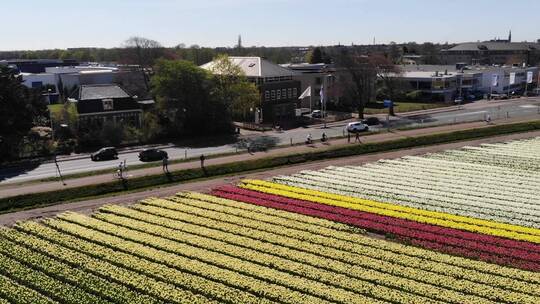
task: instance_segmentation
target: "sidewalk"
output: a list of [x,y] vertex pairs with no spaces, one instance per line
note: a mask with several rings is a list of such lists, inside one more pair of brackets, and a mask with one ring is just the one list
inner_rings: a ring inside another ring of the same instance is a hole
[[[63,186],[61,182],[57,181],[51,182],[34,182],[26,184],[9,184],[0,187],[0,198],[8,197],[26,194],[52,191],[112,181],[114,180],[112,173],[107,174],[91,176],[66,180],[66,186]],[[304,145],[284,147],[273,149],[266,152],[257,152],[252,154],[244,153],[208,159],[205,161],[205,165],[213,165],[257,159],[273,156],[285,155],[295,153],[305,153],[313,151],[315,149],[321,149],[349,144],[346,138],[331,140],[325,144],[318,142],[309,146]],[[480,128],[489,126],[484,122],[468,123],[399,131],[394,129],[390,132],[366,136],[361,136],[362,143],[371,143],[425,135],[476,128]],[[128,178],[159,174],[163,173],[161,166],[130,171],[128,173]],[[187,162],[169,165],[169,170],[172,171],[200,167],[200,161]],[[494,121],[493,124],[500,125],[519,122],[535,121],[539,119],[538,115],[529,117]],[[353,137],[350,144],[354,144]]]

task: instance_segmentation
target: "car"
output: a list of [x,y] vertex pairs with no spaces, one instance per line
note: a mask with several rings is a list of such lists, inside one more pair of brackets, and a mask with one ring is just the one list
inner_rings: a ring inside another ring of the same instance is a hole
[[379,125],[380,123],[380,122],[379,118],[375,117],[369,117],[363,120],[362,119],[362,123],[367,125],[370,126]]
[[140,161],[146,162],[147,161],[154,161],[161,160],[165,158],[168,158],[168,153],[165,151],[158,149],[153,148],[149,148],[144,150],[140,152],[138,156]]
[[364,131],[368,131],[369,129],[368,125],[365,124],[361,122],[352,122],[348,124],[347,123],[346,130],[351,133],[355,133]]
[[314,118],[322,118],[323,116],[323,115],[321,111],[322,110],[314,110],[313,112],[312,110],[311,117]]
[[118,158],[118,154],[117,150],[113,147],[104,147],[94,153],[91,154],[91,160],[94,161],[109,160],[116,159]]
[[455,97],[454,103],[457,104],[462,104],[463,102],[463,98],[461,97],[457,97],[456,99]]

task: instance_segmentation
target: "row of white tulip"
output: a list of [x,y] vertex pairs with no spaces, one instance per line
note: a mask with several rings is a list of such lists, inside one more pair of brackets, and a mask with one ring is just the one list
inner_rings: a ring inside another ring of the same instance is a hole
[[477,211],[472,208],[458,208],[442,196],[426,194],[416,190],[405,190],[392,186],[387,186],[382,182],[378,185],[373,185],[363,186],[364,181],[359,177],[354,181],[339,180],[331,176],[321,176],[325,173],[317,173],[320,176],[309,175],[278,176],[273,179],[275,182],[299,187],[366,199],[426,210],[454,214],[469,217],[471,217],[536,228],[540,225],[532,221],[536,219],[532,216],[523,216],[520,218],[513,217],[509,218],[507,213],[495,210],[483,210]]
[[426,180],[423,176],[419,178],[421,172],[403,173],[395,173],[392,178],[387,178],[393,173],[391,169],[384,168],[375,172],[361,168],[328,168],[318,171],[303,171],[296,176],[306,175],[328,177],[349,182],[357,182],[360,176],[363,180],[360,187],[370,189],[374,189],[383,184],[395,192],[399,191],[416,192],[429,197],[431,199],[445,203],[452,208],[481,212],[500,212],[509,218],[527,219],[534,223],[540,223],[540,205],[534,199],[532,195],[526,199],[517,197],[508,197],[504,194],[491,193],[487,192],[480,188],[471,187],[471,189],[460,187],[451,186],[449,182],[441,181],[435,182]]
[[371,182],[379,182],[384,181],[391,185],[396,185],[408,188],[420,189],[427,193],[442,193],[446,197],[461,199],[468,199],[465,203],[471,205],[471,200],[481,202],[492,206],[491,208],[498,210],[508,210],[514,212],[534,215],[538,215],[540,211],[540,203],[533,199],[534,193],[529,193],[518,195],[513,193],[503,192],[493,189],[487,190],[479,186],[472,185],[468,186],[452,182],[443,177],[434,177],[420,170],[411,169],[407,171],[403,170],[397,171],[393,168],[382,166],[378,168],[356,167],[331,167],[318,171],[323,173],[334,174],[340,177],[357,180],[359,176]]

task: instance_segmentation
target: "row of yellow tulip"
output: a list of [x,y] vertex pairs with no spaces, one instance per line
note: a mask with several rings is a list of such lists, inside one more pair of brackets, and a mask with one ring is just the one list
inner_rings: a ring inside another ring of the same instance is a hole
[[373,201],[341,195],[312,190],[269,182],[256,180],[244,180],[241,187],[252,190],[298,199],[373,213],[393,217],[446,227],[519,240],[540,243],[540,229],[519,226],[450,214],[413,208],[386,203]]
[[[353,271],[348,265],[311,255],[304,257],[305,253],[291,250],[283,250],[278,246],[223,232],[211,231],[207,229],[203,232],[187,232],[185,228],[186,224],[174,220],[139,212],[126,208],[113,206],[108,208],[106,213],[97,213],[96,218],[111,223],[157,236],[237,257],[247,261],[274,268],[278,270],[344,289],[341,296],[348,296],[348,301],[355,302],[369,301],[360,294],[375,298],[380,298],[394,302],[407,303],[414,301],[418,303],[429,303],[434,300],[425,298],[426,295],[436,300],[460,303],[473,300],[481,304],[483,299],[470,296],[463,296],[458,293],[430,285],[413,282],[405,279],[376,272],[370,269],[355,268]],[[405,293],[398,289],[405,289],[412,293]]]
[[[277,270],[278,265],[273,266],[270,264],[264,265],[259,258],[257,264],[246,259],[247,250],[233,246],[229,247],[227,251],[222,253],[212,250],[209,243],[205,243],[200,239],[190,241],[194,246],[185,243],[189,240],[184,239],[182,243],[162,237],[166,235],[170,235],[171,231],[151,234],[139,232],[145,228],[143,223],[130,225],[131,227],[124,227],[107,223],[107,222],[75,214],[70,214],[62,217],[64,220],[93,229],[131,241],[146,245],[164,252],[183,256],[192,260],[196,259],[213,266],[239,274],[238,278],[254,278],[270,284],[287,288],[291,292],[321,303],[326,302],[322,299],[344,303],[360,303],[370,300],[365,296],[313,280],[316,275],[310,275],[301,276]],[[374,286],[363,287],[355,286],[359,288],[368,290]],[[280,263],[277,258],[271,262]],[[240,259],[233,255],[241,255]],[[252,260],[257,256],[251,255]],[[317,275],[323,275],[322,271]],[[130,221],[125,221],[124,224]]]
[[82,270],[63,263],[2,238],[0,241],[0,253],[26,265],[28,267],[44,273],[49,276],[72,285],[74,285],[88,292],[95,294],[104,299],[118,303],[163,303],[150,297],[146,297],[136,292],[133,292],[123,285],[113,283],[106,279],[101,278]]
[[3,304],[51,304],[58,303],[42,295],[34,290],[19,284],[12,280],[0,274],[0,303]]
[[[164,200],[148,200],[143,202],[143,206],[134,206],[137,210],[178,221],[184,225],[188,223],[222,231],[281,246],[293,251],[298,260],[309,264],[318,258],[340,270],[339,265],[344,265],[346,271],[348,265],[361,270],[365,268],[429,284],[441,285],[447,288],[489,297],[499,295],[501,288],[538,296],[540,291],[533,287],[540,277],[532,273],[440,254],[412,247],[375,240],[359,235],[351,235],[351,239],[347,241],[314,235],[310,235],[306,232],[305,239],[319,240],[315,243],[293,237],[294,230],[269,223],[272,219],[268,217],[258,221],[224,214],[202,208],[198,209],[188,205],[193,200],[180,198],[176,205]],[[450,264],[460,264],[459,268]],[[477,265],[480,271],[473,270]]]
[[[109,231],[111,234],[98,231],[99,228],[107,229],[107,225],[102,222],[92,228],[85,227],[81,224],[91,224],[92,219],[78,214],[70,213],[61,215],[62,220],[51,220],[46,224],[60,230],[97,243],[143,258],[149,259],[155,262],[160,262],[167,266],[183,271],[192,273],[205,278],[235,287],[263,298],[284,303],[327,303],[323,299],[302,293],[278,284],[274,284],[268,280],[263,280],[251,275],[251,271],[255,272],[259,269],[254,268],[240,272],[224,268],[228,265],[221,261],[214,261],[217,265],[205,262],[204,257],[198,256],[188,250],[195,249],[185,246],[181,248],[189,251],[182,251],[172,248],[170,242],[164,241],[157,242],[155,237],[143,237],[137,232],[127,229],[114,228]],[[231,264],[227,267],[233,267],[238,265]],[[121,232],[123,237],[115,235]],[[74,221],[80,223],[75,225]]]
[[86,292],[78,287],[60,281],[48,276],[43,273],[30,268],[23,264],[0,253],[0,271],[3,275],[13,279],[41,293],[42,294],[60,302],[77,304],[78,303],[109,303],[109,302],[99,297]]
[[196,276],[186,276],[163,265],[155,263],[106,247],[63,233],[49,227],[32,222],[28,222],[15,227],[24,233],[13,231],[9,234],[9,238],[32,249],[54,257],[60,260],[91,273],[108,278],[114,282],[119,282],[142,293],[161,299],[167,303],[213,303],[210,299],[183,289],[198,286],[201,291],[214,286],[208,286],[204,280],[198,280]]
[[[299,248],[288,248],[272,244],[270,239],[264,242],[252,237],[241,236],[228,231],[218,224],[208,223],[209,228],[188,223],[190,216],[184,217],[178,212],[172,212],[166,209],[149,206],[145,207],[146,212],[138,211],[121,207],[112,206],[106,208],[102,211],[116,215],[100,214],[96,215],[99,219],[171,239],[202,246],[212,250],[220,251],[264,264],[270,264],[287,271],[297,272],[301,275],[313,277],[328,284],[337,285],[348,289],[358,285],[358,281],[368,281],[377,285],[374,290],[365,292],[377,292],[373,296],[388,298],[392,296],[386,287],[405,290],[392,301],[404,302],[420,302],[425,299],[421,295],[436,300],[457,303],[473,302],[480,303],[487,301],[476,294],[482,295],[494,301],[515,297],[517,294],[466,281],[454,279],[445,275],[438,275],[387,263],[382,266],[380,261],[370,258],[362,258],[362,267],[303,251]],[[323,272],[313,267],[327,270]],[[191,235],[185,237],[186,232]],[[134,223],[139,221],[144,223]]]

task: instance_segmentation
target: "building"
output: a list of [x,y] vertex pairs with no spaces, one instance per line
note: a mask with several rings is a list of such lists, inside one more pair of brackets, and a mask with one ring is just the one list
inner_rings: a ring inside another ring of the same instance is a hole
[[338,90],[336,85],[335,87],[336,70],[333,64],[318,63],[316,64],[302,63],[290,64],[282,64],[281,66],[295,72],[293,79],[300,81],[301,88],[301,92],[303,92],[309,88],[311,89],[310,96],[302,99],[300,105],[304,112],[316,109],[321,109],[321,99],[320,92],[322,87],[327,102],[337,101],[341,95],[336,93]]
[[73,66],[78,66],[79,62],[75,60],[66,60],[44,59],[36,59],[32,60],[20,59],[14,59],[12,60],[0,60],[0,64],[5,65],[16,70],[17,72],[22,73],[29,73],[34,74],[41,73],[45,73],[47,67]]
[[[300,81],[294,79],[295,72],[260,57],[229,57],[230,61],[241,69],[249,81],[256,85],[260,93],[262,109],[257,109],[255,116],[255,121],[259,123],[270,124],[285,126],[295,122],[296,118],[296,110],[299,106],[298,97],[301,93]],[[212,61],[201,66],[202,68],[215,73],[214,66],[216,61]],[[261,115],[257,113],[261,110]]]
[[495,40],[497,41],[476,42],[459,44],[449,49],[441,50],[441,61],[445,64],[452,64],[462,63],[470,65],[523,65],[534,65],[539,63],[540,53],[540,44],[529,42],[510,42],[506,40]]
[[[410,84],[410,90],[416,90],[421,91],[424,98],[431,101],[443,101],[448,102],[453,100],[457,97],[461,97],[465,99],[484,95],[495,94],[523,94],[527,90],[532,91],[532,89],[538,86],[538,67],[493,66],[483,66],[479,65],[471,66],[460,64],[455,65],[406,65],[402,66],[403,73],[398,77],[401,77]],[[532,83],[527,84],[527,74],[532,74]]]
[[77,109],[79,117],[79,126],[86,126],[101,127],[104,123],[109,122],[114,124],[131,125],[137,127],[142,126],[142,112],[141,105],[123,89],[119,86],[114,84],[100,85],[83,85],[80,87],[79,94],[77,101]]

